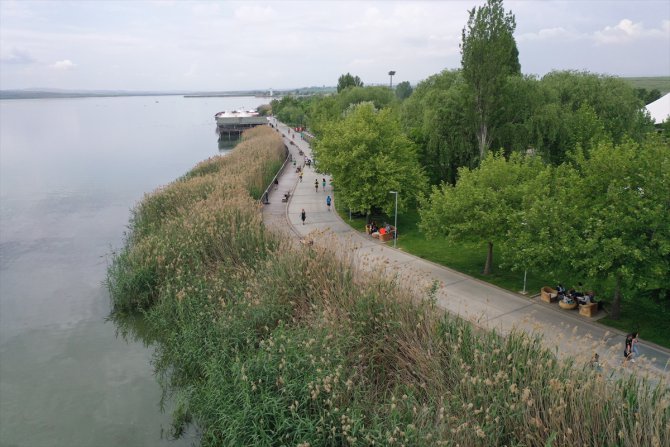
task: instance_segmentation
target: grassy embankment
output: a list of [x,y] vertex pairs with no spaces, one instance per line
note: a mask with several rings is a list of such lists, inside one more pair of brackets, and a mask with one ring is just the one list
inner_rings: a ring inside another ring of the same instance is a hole
[[282,142],[272,131],[256,129],[229,156],[204,162],[178,181],[146,197],[134,212],[126,247],[110,266],[108,279],[114,306],[113,318],[125,329],[123,316],[143,313],[147,331],[156,348],[154,364],[165,394],[176,403],[174,418],[176,434],[191,420],[202,430],[201,445],[308,446],[378,445],[559,446],[588,445],[632,446],[667,445],[670,441],[670,391],[665,384],[655,387],[631,377],[615,380],[558,360],[536,340],[517,333],[503,339],[494,333],[476,330],[469,323],[445,316],[434,307],[431,292],[419,298],[381,277],[361,272],[329,249],[297,247],[263,227],[258,204],[249,191],[260,191],[268,181],[266,174],[280,162]]
[[[416,209],[398,215],[398,225],[401,237],[397,241],[398,248],[427,260],[437,263],[514,292],[523,291],[523,272],[514,272],[503,268],[495,267],[490,275],[482,275],[487,249],[486,244],[469,244],[452,242],[442,238],[428,240],[418,227],[420,218]],[[670,307],[651,298],[635,300],[627,300],[622,303],[622,315],[618,321],[606,317],[599,322],[626,332],[638,330],[643,339],[670,348],[670,331],[667,324],[670,319]],[[584,278],[558,273],[551,274],[527,272],[526,292],[531,295],[539,293],[541,287],[548,285],[554,287],[559,283],[569,288],[583,281],[585,290],[594,289],[598,299],[604,301],[606,307],[613,297],[614,283],[590,283]],[[340,216],[356,230],[363,232],[365,227],[365,217],[353,217],[349,220],[348,210],[338,209]],[[373,218],[380,224],[386,222],[393,223],[394,216],[378,215]],[[494,264],[499,255],[494,252]]]
[[670,76],[661,76],[657,77],[627,77],[621,78],[630,84],[634,88],[643,88],[649,90],[657,89],[664,95],[670,92]]

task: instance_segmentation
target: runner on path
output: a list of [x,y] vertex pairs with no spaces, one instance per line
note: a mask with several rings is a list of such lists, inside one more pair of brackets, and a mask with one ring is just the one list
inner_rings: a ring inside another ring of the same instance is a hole
[[319,184],[318,179],[315,179],[315,191],[318,192],[318,190]]
[[322,181],[323,190],[325,193],[326,189],[326,180],[324,177]]
[[330,209],[331,203],[331,197],[329,194],[326,199],[326,203],[328,211],[330,211],[331,207]]
[[306,213],[304,207],[301,212],[301,216],[302,224],[303,226],[305,223],[306,217]]

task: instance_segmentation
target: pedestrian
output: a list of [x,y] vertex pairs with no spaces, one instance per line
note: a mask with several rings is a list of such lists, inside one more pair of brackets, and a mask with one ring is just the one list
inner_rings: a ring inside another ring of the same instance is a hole
[[325,192],[326,190],[326,180],[324,177],[322,180],[323,191]]
[[302,224],[303,226],[305,223],[306,217],[306,213],[304,209],[304,207],[301,212],[301,216]]
[[331,197],[329,194],[326,199],[326,203],[328,211],[330,211],[331,207],[330,209],[331,203]]
[[315,191],[318,192],[319,183],[317,178],[316,180],[315,178],[315,184],[314,182],[315,187]]
[[624,366],[628,360],[632,363],[636,363],[635,357],[638,352],[637,346],[638,340],[638,332],[632,332],[626,336],[625,342],[624,357]]
[[301,183],[303,179],[303,173],[304,172],[300,171],[299,178],[299,179]]
[[277,178],[275,178],[274,181],[274,189],[276,190],[278,189],[278,185],[279,183]]

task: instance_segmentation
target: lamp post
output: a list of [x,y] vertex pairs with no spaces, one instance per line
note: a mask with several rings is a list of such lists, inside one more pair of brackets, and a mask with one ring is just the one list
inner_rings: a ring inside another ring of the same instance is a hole
[[396,191],[390,191],[390,193],[395,195],[395,214],[394,229],[395,227],[394,234],[394,239],[393,237],[394,243],[394,248],[396,248],[397,238],[397,214],[398,196],[398,192]]
[[388,73],[390,77],[390,87],[392,90],[392,81],[393,75],[397,74],[396,73],[395,71],[389,71]]

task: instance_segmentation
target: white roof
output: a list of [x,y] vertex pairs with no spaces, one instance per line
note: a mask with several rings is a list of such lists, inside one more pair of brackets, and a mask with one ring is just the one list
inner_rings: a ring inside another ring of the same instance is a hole
[[665,122],[670,116],[670,92],[664,96],[646,106],[646,110],[650,113],[651,117],[654,122],[659,124]]

